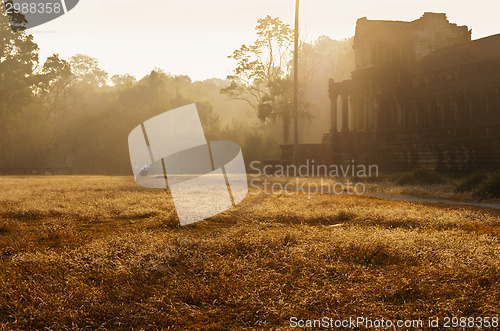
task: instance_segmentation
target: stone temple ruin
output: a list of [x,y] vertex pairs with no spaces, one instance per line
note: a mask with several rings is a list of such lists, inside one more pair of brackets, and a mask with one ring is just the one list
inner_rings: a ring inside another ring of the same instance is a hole
[[[500,165],[500,34],[471,41],[471,32],[467,26],[458,26],[449,22],[445,14],[425,13],[421,18],[411,22],[369,20],[363,17],[357,21],[354,43],[356,66],[352,74],[352,79],[340,82],[330,81],[328,88],[330,100],[330,131],[324,134],[322,144],[300,144],[297,154],[298,161],[314,160],[318,163],[333,164],[351,163],[378,164],[382,170],[403,170],[421,167],[443,171],[472,171],[478,169],[498,169]],[[293,145],[282,146],[284,161],[291,161],[293,154]]]

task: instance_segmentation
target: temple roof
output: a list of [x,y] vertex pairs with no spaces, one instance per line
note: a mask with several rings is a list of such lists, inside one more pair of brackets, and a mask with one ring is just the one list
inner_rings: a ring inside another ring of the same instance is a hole
[[453,46],[433,52],[422,59],[419,65],[419,69],[423,71],[435,71],[441,69],[460,66],[475,63],[496,59],[500,59],[500,34],[496,34],[491,36],[471,41],[471,42],[463,45]]
[[370,20],[365,17],[363,17],[357,20],[355,39],[361,32],[368,33],[372,36],[377,36],[377,39],[381,40],[393,40],[398,37],[403,38],[408,38],[408,33],[415,29],[422,29],[423,26],[427,25],[434,27],[438,24],[445,25],[463,30],[464,33],[468,32],[467,26],[462,26],[458,27],[457,24],[450,23],[447,18],[445,13],[439,13],[425,12],[423,16],[413,21],[402,21],[380,20]]

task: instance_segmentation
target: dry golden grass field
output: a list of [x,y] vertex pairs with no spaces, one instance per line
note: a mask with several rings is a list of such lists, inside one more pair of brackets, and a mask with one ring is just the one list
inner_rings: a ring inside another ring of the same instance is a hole
[[186,227],[179,227],[172,201],[164,191],[143,189],[135,184],[132,177],[0,177],[0,330],[142,329],[239,330],[290,329],[290,318],[309,319],[328,317],[341,319],[360,316],[389,319],[420,319],[427,321],[429,317],[500,316],[500,211],[496,210],[384,200],[372,197],[339,195],[281,195],[249,194],[242,203],[230,211]]

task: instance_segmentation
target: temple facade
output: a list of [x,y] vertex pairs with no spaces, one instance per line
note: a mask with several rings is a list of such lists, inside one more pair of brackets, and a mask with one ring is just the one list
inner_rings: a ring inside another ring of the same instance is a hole
[[[500,34],[476,40],[471,40],[471,31],[465,26],[458,26],[449,22],[445,14],[425,13],[421,18],[411,22],[369,20],[362,18],[357,21],[354,45],[356,67],[352,74],[352,79],[340,82],[330,80],[328,88],[330,100],[330,131],[324,134],[322,144],[301,144],[297,154],[301,160],[313,159],[320,163],[347,163],[351,162],[377,164],[384,170],[403,170],[421,167],[443,171],[473,171],[477,169],[500,169]],[[283,146],[284,158],[291,159],[292,146]]]

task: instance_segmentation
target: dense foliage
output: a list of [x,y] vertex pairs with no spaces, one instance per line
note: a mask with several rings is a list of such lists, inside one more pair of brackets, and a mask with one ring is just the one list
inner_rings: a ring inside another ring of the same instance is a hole
[[[274,118],[282,118],[288,108],[291,86],[288,80],[289,69],[266,82],[270,93],[262,101],[259,107],[271,111],[267,115],[262,112],[255,112],[249,103],[236,99],[220,92],[232,87],[235,79],[209,79],[202,81],[193,81],[187,76],[172,75],[159,68],[155,68],[143,78],[137,79],[129,74],[109,76],[99,65],[99,60],[85,54],[77,54],[68,59],[63,59],[57,54],[50,56],[43,63],[39,60],[38,47],[32,36],[21,29],[12,30],[6,15],[2,13],[0,17],[0,168],[17,169],[71,167],[73,173],[102,174],[125,174],[130,172],[127,138],[130,131],[144,120],[173,108],[196,102],[208,139],[222,139],[234,141],[241,144],[246,161],[280,158],[280,144],[289,129]],[[320,72],[327,75],[314,77],[303,90],[305,103],[309,97],[312,122],[304,121],[301,127],[301,142],[313,139],[319,142],[328,111],[326,89],[327,81],[331,76],[347,78],[345,73],[352,69],[353,57],[348,40],[336,41],[323,37],[304,47],[304,59],[309,59],[309,65],[324,68]],[[257,30],[262,48],[266,38],[272,38],[285,47],[292,32],[280,20],[267,17],[258,21]],[[238,95],[247,99],[251,91],[247,90]],[[340,75],[335,62],[344,65]],[[319,97],[316,93],[318,89],[322,92]],[[274,31],[276,25],[280,30]]]

